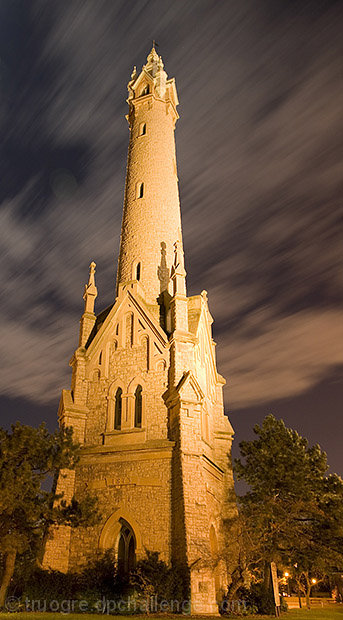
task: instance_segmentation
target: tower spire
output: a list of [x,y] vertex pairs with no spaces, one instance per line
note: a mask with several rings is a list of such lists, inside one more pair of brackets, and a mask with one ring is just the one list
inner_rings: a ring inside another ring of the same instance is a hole
[[172,293],[171,271],[174,261],[174,243],[179,240],[182,248],[181,220],[178,187],[174,131],[178,115],[176,109],[178,102],[175,80],[167,76],[162,59],[157,53],[154,40],[153,46],[140,73],[134,69],[128,84],[128,98],[129,112],[127,118],[130,129],[127,170],[117,281],[117,292],[122,284],[139,279],[146,301],[158,310],[158,301],[165,292]]

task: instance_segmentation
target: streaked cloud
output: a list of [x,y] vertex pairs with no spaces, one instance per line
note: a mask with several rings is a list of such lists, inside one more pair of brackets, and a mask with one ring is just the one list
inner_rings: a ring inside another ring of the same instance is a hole
[[343,363],[343,352],[341,344],[343,339],[343,311],[310,312],[304,311],[292,316],[276,319],[270,317],[270,312],[261,310],[242,324],[238,332],[233,334],[225,349],[220,351],[219,358],[223,372],[228,378],[227,398],[229,409],[265,403],[300,394],[306,391],[325,377],[329,371]]
[[206,0],[170,4],[164,0],[139,2],[75,0],[67,4],[38,2],[22,3],[3,2],[1,13],[2,30],[1,75],[3,97],[0,106],[1,142],[0,153],[1,183],[0,238],[2,261],[0,283],[2,299],[0,393],[42,403],[57,401],[60,388],[69,385],[68,361],[77,342],[83,288],[91,259],[97,261],[98,310],[113,301],[127,150],[126,87],[133,65],[143,65],[153,37],[158,40],[168,73],[176,77],[181,103],[176,135],[189,292],[196,293],[207,287],[218,343],[219,370],[229,378],[228,400],[238,408],[298,394],[320,381],[341,358],[338,348],[342,297],[340,222],[341,218],[341,104],[341,8],[334,1],[316,9],[297,4],[253,1],[216,3]]

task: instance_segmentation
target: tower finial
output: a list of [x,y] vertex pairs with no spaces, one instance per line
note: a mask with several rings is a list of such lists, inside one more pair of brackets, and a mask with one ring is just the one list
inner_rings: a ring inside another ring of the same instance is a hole
[[85,302],[85,313],[94,313],[94,308],[95,300],[97,296],[97,289],[95,283],[95,278],[96,264],[93,260],[90,265],[89,280],[87,285],[85,285],[85,289],[84,293],[83,298]]
[[148,67],[158,62],[159,58],[155,48],[157,46],[158,48],[158,44],[153,39],[153,45],[151,50],[148,56],[147,55]]

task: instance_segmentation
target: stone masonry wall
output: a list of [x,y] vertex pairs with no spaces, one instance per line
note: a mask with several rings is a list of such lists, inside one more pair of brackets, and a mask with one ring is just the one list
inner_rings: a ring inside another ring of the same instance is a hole
[[[57,570],[63,572],[67,572],[69,567],[69,559],[71,532],[70,526],[55,526],[49,531],[48,538],[45,545],[45,551],[43,561],[43,568]],[[59,494],[63,493],[63,499],[69,502],[74,494],[75,484],[75,471],[71,470],[64,470],[60,472],[59,479],[57,484],[56,493]]]
[[[70,558],[70,569],[78,569],[87,564],[91,558],[96,556],[99,550],[99,539],[101,531],[108,518],[118,509],[122,509],[127,514],[131,514],[139,526],[142,539],[143,549],[158,551],[162,560],[170,562],[170,521],[171,517],[170,496],[171,474],[171,450],[161,454],[142,451],[127,451],[126,456],[122,453],[84,455],[83,461],[87,460],[78,467],[76,477],[76,493],[82,493],[85,487],[97,494],[99,501],[99,508],[102,515],[101,523],[97,526],[92,528],[79,528],[71,533]],[[113,549],[117,542],[113,539]]]

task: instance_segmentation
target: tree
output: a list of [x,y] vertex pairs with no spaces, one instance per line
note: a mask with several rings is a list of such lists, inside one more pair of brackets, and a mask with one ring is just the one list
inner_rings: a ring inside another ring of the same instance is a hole
[[242,587],[246,588],[250,586],[252,579],[252,575],[258,562],[257,554],[259,553],[254,544],[250,536],[249,528],[246,526],[244,514],[240,511],[234,511],[232,515],[225,519],[226,537],[227,542],[221,554],[221,559],[225,562],[229,578],[228,589],[225,598],[228,601],[235,600],[237,591]]
[[258,438],[250,442],[244,441],[240,443],[241,459],[235,459],[235,472],[238,479],[244,479],[251,489],[243,496],[239,498],[240,509],[251,537],[264,560],[264,570],[265,590],[269,588],[269,564],[272,560],[284,566],[293,567],[292,571],[299,584],[305,584],[306,597],[309,602],[311,578],[316,571],[321,575],[327,574],[335,566],[343,567],[343,554],[342,550],[343,534],[343,481],[336,475],[327,476],[328,465],[326,455],[318,445],[309,448],[308,442],[295,431],[286,427],[283,421],[270,415],[265,418],[261,427],[257,425],[253,429]]
[[313,513],[312,518],[302,522],[303,528],[302,537],[298,539],[296,547],[289,550],[289,558],[290,570],[300,589],[305,595],[308,608],[310,604],[310,595],[313,585],[324,581],[326,577],[342,571],[343,563],[343,480],[335,474],[331,474],[322,480],[321,491],[317,497],[317,510]]
[[4,605],[7,589],[13,575],[17,555],[29,550],[37,554],[49,526],[55,524],[63,524],[75,527],[85,524],[89,525],[97,522],[98,518],[95,498],[86,494],[80,502],[73,499],[68,504],[61,495],[56,495],[56,484],[58,475],[61,470],[74,468],[79,458],[79,445],[73,442],[71,428],[63,428],[50,434],[43,423],[38,429],[16,423],[9,432],[0,427],[0,551],[5,561],[0,590],[0,609]]

